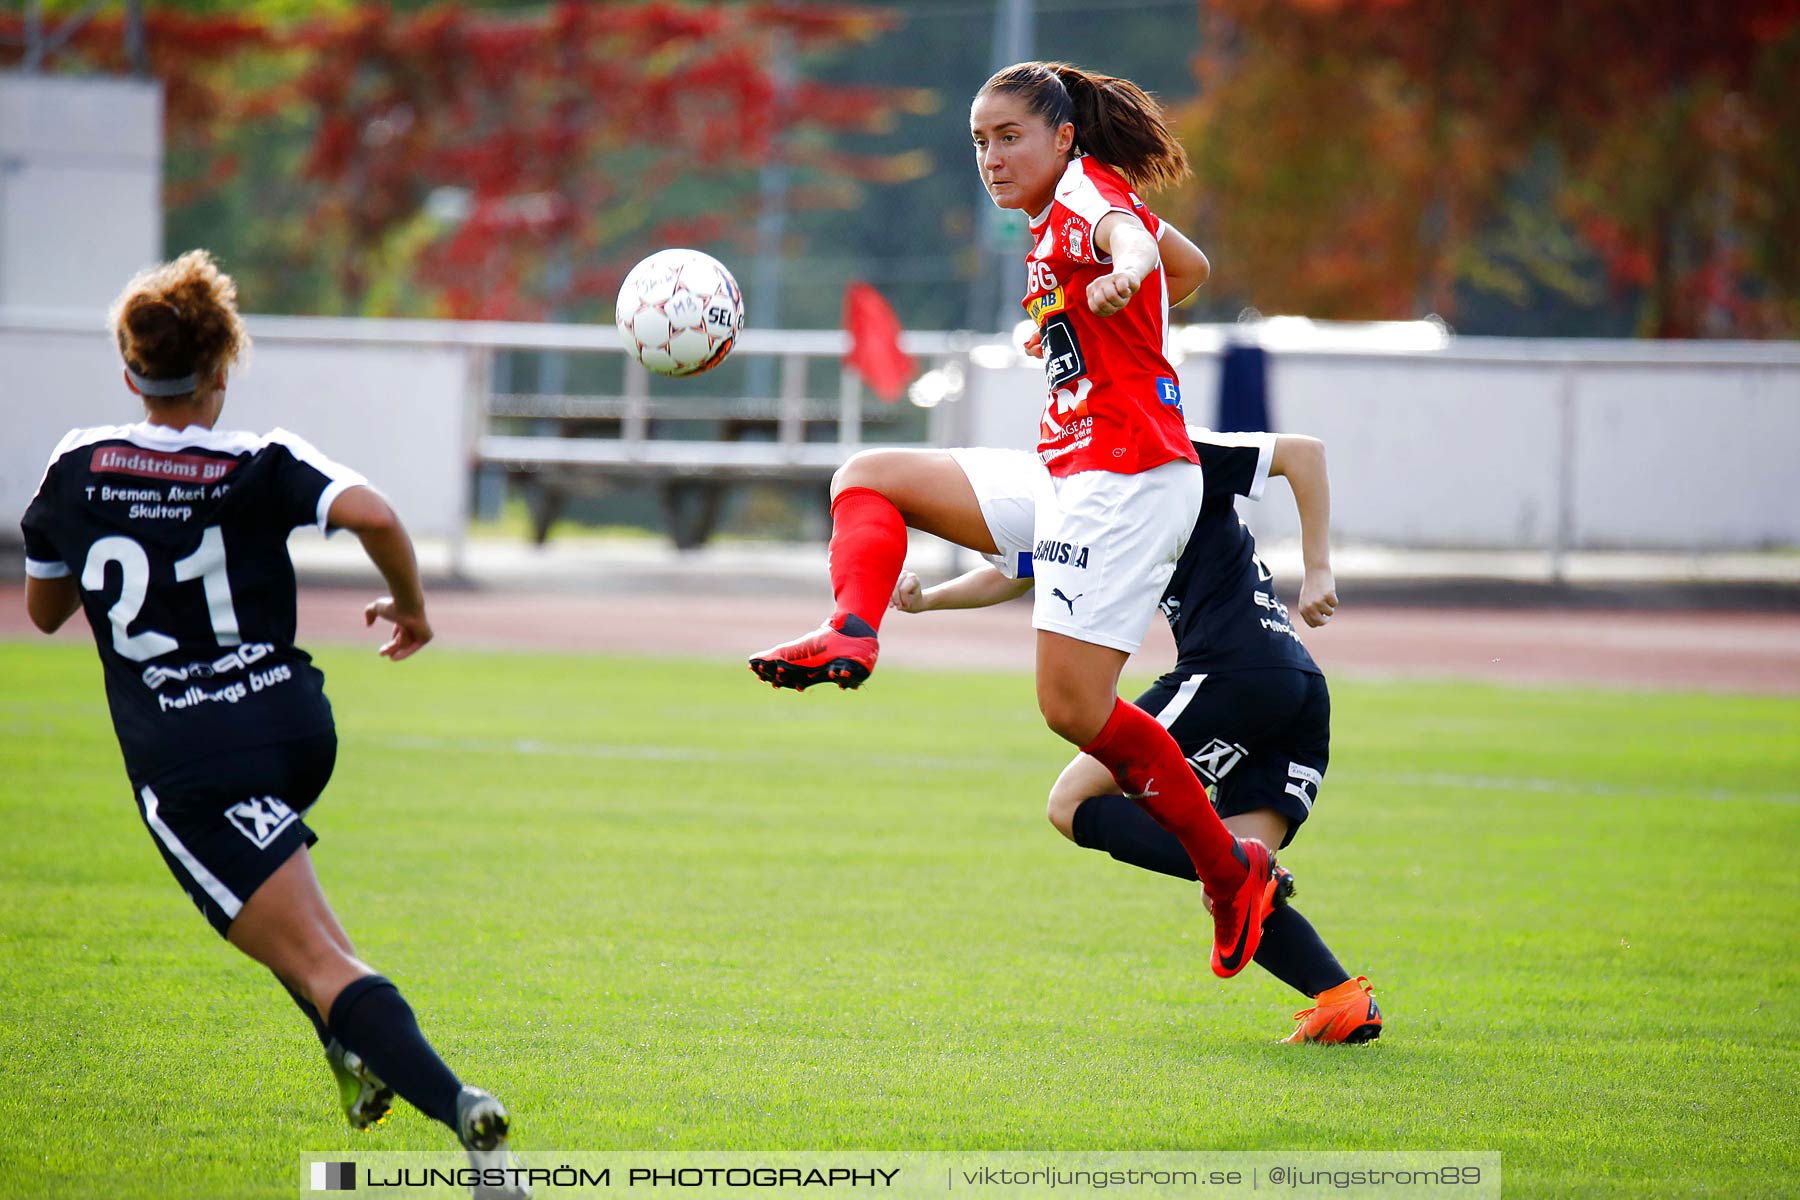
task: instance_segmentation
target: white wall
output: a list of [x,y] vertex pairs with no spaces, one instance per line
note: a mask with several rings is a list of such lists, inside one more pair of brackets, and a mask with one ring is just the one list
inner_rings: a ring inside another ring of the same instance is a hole
[[[1270,363],[1270,408],[1279,430],[1313,435],[1326,441],[1332,481],[1334,532],[1343,539],[1425,546],[1498,547],[1548,547],[1557,530],[1560,451],[1556,367],[1536,364],[1498,372],[1451,361],[1283,355]],[[1291,504],[1264,505],[1251,516],[1253,527],[1266,536],[1298,535]]]
[[[1344,541],[1418,547],[1712,550],[1799,546],[1800,345],[1546,341],[1464,338],[1434,352],[1277,351],[1271,357],[1269,388],[1275,427],[1325,439],[1332,469],[1335,531]],[[488,347],[511,345],[617,352],[610,327],[265,318],[247,322],[257,345],[250,368],[234,375],[225,423],[259,431],[280,423],[370,476],[420,534],[456,535],[466,510],[473,414],[482,400]],[[96,311],[80,315],[0,311],[0,484],[1,537],[17,537],[12,525],[35,490],[49,449],[70,426],[133,421],[140,411],[119,380],[117,358]],[[934,412],[933,430],[947,442],[1032,447],[1044,394],[1041,366],[998,345],[970,349],[966,395]],[[1188,419],[1210,425],[1217,410],[1218,359],[1196,352],[1179,364]],[[1286,537],[1298,533],[1284,487],[1275,485],[1268,502],[1243,508],[1259,536]],[[759,347],[836,357],[843,352],[841,332],[758,333]],[[955,352],[945,335],[912,335],[912,351],[941,358]]]
[[131,79],[0,73],[0,307],[105,308],[132,273],[157,261],[162,249],[162,95],[159,83]]
[[1684,371],[1661,368],[1620,368],[1582,373],[1577,389],[1573,485],[1573,538],[1580,545],[1672,545],[1682,547],[1800,545],[1800,367],[1751,366]]
[[[1273,351],[1270,356],[1269,401],[1277,430],[1318,436],[1326,442],[1332,475],[1334,532],[1344,540],[1412,547],[1649,549],[1686,551],[1800,546],[1800,344],[1656,343],[1462,338],[1435,352]],[[1033,446],[1044,389],[1040,366],[998,352],[974,367],[956,436],[976,444]],[[1211,425],[1217,414],[1218,359],[1195,353],[1179,364],[1189,421]],[[1297,523],[1283,488],[1276,484],[1267,503],[1241,506],[1248,522],[1263,537],[1297,537]]]
[[[246,323],[255,345],[248,367],[233,373],[220,426],[262,432],[280,425],[312,441],[325,454],[364,473],[393,503],[414,533],[429,536],[458,534],[467,508],[468,469],[466,426],[479,352],[441,336],[445,328],[434,323],[405,323],[424,327],[418,340],[363,340],[374,328],[395,323],[249,318]],[[122,381],[117,351],[102,328],[102,315],[0,313],[0,513],[7,514],[0,538],[17,539],[16,520],[34,495],[50,452],[63,434],[72,427],[128,423],[142,418],[142,405]]]

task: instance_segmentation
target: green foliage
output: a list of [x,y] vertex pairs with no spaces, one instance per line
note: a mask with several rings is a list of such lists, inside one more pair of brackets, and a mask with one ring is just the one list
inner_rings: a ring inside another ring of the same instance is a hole
[[[1194,889],[1065,845],[1041,820],[1041,798],[1068,753],[1036,717],[1028,678],[914,673],[890,664],[859,694],[769,694],[734,663],[473,654],[442,646],[395,667],[364,646],[323,651],[343,744],[335,781],[313,815],[320,875],[363,956],[399,981],[450,1063],[509,1102],[523,1149],[832,1148],[1500,1149],[1509,1196],[1771,1195],[1785,1192],[1800,1163],[1789,1129],[1800,1036],[1792,932],[1799,917],[1796,700],[1334,681],[1335,754],[1317,812],[1285,858],[1301,880],[1298,901],[1351,970],[1371,976],[1390,1021],[1382,1041],[1361,1049],[1275,1046],[1301,1001],[1259,971],[1222,983],[1206,971],[1207,930]],[[1,1122],[31,1135],[0,1142],[0,1173],[32,1196],[285,1196],[301,1151],[444,1148],[446,1134],[408,1110],[366,1137],[344,1129],[315,1040],[270,978],[214,937],[171,881],[132,809],[90,649],[74,641],[0,647],[0,818],[15,834],[0,849]]]

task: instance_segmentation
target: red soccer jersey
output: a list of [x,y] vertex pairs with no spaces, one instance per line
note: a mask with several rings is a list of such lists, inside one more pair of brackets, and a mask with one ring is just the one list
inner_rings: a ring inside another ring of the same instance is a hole
[[1041,333],[1049,391],[1037,449],[1051,474],[1061,476],[1092,469],[1135,475],[1177,458],[1198,462],[1181,412],[1179,381],[1165,354],[1168,323],[1168,297],[1163,269],[1154,270],[1122,311],[1101,318],[1087,306],[1087,285],[1112,272],[1111,258],[1099,256],[1093,245],[1093,230],[1110,210],[1135,214],[1154,237],[1162,225],[1116,171],[1088,156],[1071,160],[1056,188],[1052,206],[1029,226],[1036,245],[1027,257],[1028,287],[1024,306]]

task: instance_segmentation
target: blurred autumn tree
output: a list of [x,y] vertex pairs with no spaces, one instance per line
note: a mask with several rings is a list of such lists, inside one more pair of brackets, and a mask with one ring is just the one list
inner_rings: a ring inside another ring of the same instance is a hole
[[1543,294],[1574,308],[1627,305],[1637,333],[1654,336],[1778,336],[1800,332],[1800,0],[1457,0],[1201,0],[1200,98],[1176,114],[1198,170],[1196,183],[1160,205],[1174,220],[1199,231],[1221,262],[1212,305],[1237,304],[1324,317],[1404,318],[1436,311],[1455,322],[1459,307],[1498,298],[1522,307]]
[[[399,12],[384,6],[193,2],[152,8],[147,19],[150,68],[165,88],[170,244],[207,244],[222,254],[263,311],[531,319],[604,315],[627,268],[650,247],[679,243],[747,252],[754,239],[758,171],[778,151],[791,169],[790,208],[854,206],[861,182],[901,182],[931,169],[919,155],[847,153],[837,135],[887,129],[900,114],[928,111],[935,99],[923,89],[779,80],[780,61],[866,41],[893,24],[887,13],[843,5],[760,3],[700,8],[663,2],[601,5],[569,2],[504,11],[449,3]],[[125,70],[119,17],[82,24],[64,56],[81,66]],[[0,32],[19,36],[22,18],[0,16]]]

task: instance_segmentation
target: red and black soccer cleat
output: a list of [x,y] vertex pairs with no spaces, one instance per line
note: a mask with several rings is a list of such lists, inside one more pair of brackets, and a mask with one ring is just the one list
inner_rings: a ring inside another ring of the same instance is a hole
[[821,682],[834,682],[842,689],[855,689],[872,674],[878,655],[878,641],[876,631],[855,614],[846,613],[797,640],[762,652],[749,659],[749,667],[756,676],[773,686],[801,690]]
[[1229,978],[1240,972],[1254,957],[1261,940],[1263,923],[1275,906],[1285,904],[1294,889],[1293,876],[1276,865],[1274,857],[1260,839],[1238,838],[1233,855],[1248,868],[1245,878],[1229,896],[1223,897],[1209,890],[1215,926],[1211,965],[1213,972],[1221,978]]

